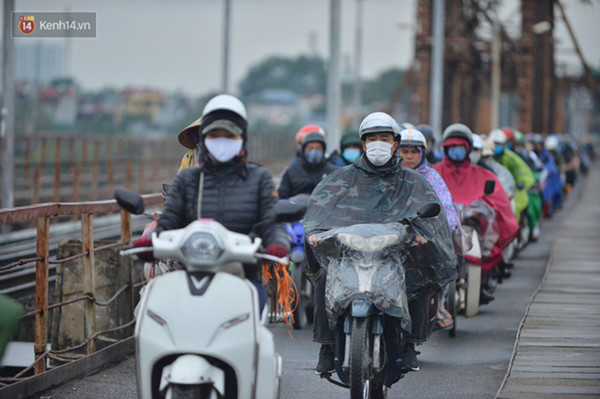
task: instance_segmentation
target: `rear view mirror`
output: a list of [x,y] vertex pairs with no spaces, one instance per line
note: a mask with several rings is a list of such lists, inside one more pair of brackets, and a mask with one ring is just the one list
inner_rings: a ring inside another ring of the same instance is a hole
[[486,180],[484,190],[484,195],[488,195],[493,193],[495,189],[495,181],[493,180]]
[[306,210],[306,206],[299,204],[294,203],[290,201],[284,200],[280,200],[274,205],[275,222],[280,223],[289,223],[294,222],[299,220],[303,217]]
[[433,202],[425,204],[421,207],[417,213],[417,215],[421,218],[429,218],[433,217],[438,216],[441,210],[440,204]]
[[310,199],[310,195],[308,194],[298,194],[294,196],[289,198],[288,200],[293,203],[301,206],[306,207]]
[[280,200],[276,203],[274,209],[276,223],[291,223],[302,219],[306,210],[310,197],[308,194],[299,194],[297,195],[285,200]]
[[122,187],[117,187],[114,192],[114,197],[121,208],[130,213],[135,215],[139,215],[143,214],[144,210],[144,205],[142,196],[138,193],[132,190],[127,189]]

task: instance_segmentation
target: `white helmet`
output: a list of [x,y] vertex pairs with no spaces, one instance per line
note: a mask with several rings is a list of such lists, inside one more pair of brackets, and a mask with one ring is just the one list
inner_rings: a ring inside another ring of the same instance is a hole
[[365,135],[373,133],[379,133],[386,132],[393,133],[395,139],[400,139],[400,128],[397,122],[388,114],[384,112],[374,112],[365,117],[361,123],[359,130],[359,137],[363,140]]
[[558,147],[558,143],[559,145],[558,139],[552,136],[550,136],[546,138],[544,142],[544,147],[548,150],[556,150]]
[[420,131],[413,128],[414,129],[408,129],[402,130],[400,135],[401,137],[400,146],[412,146],[416,147],[421,146],[425,148],[427,147],[427,143],[425,137]]
[[506,134],[500,129],[494,129],[490,132],[489,137],[494,143],[499,144],[505,144],[507,140]]
[[494,155],[494,142],[489,138],[487,138],[483,143],[482,152],[482,156],[487,157],[485,156],[490,156]]
[[218,110],[230,111],[238,115],[245,120],[247,120],[247,116],[246,109],[243,103],[237,98],[231,95],[226,94],[222,94],[214,97],[207,103],[203,110],[202,115],[203,116]]
[[473,142],[473,149],[482,150],[484,145],[483,140],[478,134],[472,134]]

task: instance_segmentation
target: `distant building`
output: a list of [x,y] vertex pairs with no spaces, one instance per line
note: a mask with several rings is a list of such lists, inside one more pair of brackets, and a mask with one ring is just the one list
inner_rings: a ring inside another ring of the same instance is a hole
[[66,75],[65,49],[64,44],[39,40],[33,41],[19,40],[15,40],[15,81],[22,81],[33,82],[39,84],[48,85],[54,79]]

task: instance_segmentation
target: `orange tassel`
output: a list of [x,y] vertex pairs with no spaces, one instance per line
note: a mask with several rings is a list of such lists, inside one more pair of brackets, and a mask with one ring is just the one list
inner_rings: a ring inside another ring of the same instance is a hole
[[[271,270],[270,264],[264,264],[262,272],[263,276],[263,283],[266,284],[275,277],[277,292],[270,294],[275,295],[277,309],[271,309],[271,312],[281,311],[284,316],[285,321],[288,327],[291,329],[294,319],[293,312],[296,308],[298,302],[297,300],[299,293],[295,284],[287,269],[287,265],[279,263],[272,263],[273,266]],[[294,302],[296,306],[292,308]]]

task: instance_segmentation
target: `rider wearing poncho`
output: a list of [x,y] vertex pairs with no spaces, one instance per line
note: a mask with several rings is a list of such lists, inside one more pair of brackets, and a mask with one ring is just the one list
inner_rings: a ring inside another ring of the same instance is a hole
[[[443,161],[436,164],[434,166],[446,183],[455,202],[467,206],[476,201],[481,199],[491,208],[495,211],[495,220],[497,224],[498,236],[489,255],[481,260],[482,273],[488,273],[503,260],[502,255],[503,250],[516,236],[519,227],[508,198],[498,178],[490,171],[472,164],[468,155],[473,145],[472,132],[467,126],[457,123],[449,126],[444,130],[443,145],[446,155]],[[485,184],[487,180],[492,180],[496,183],[494,192],[482,198]],[[476,259],[470,261],[477,263]]]
[[[438,215],[431,218],[414,220],[411,224],[415,231],[426,240],[426,244],[414,245],[405,260],[406,286],[412,328],[407,340],[415,364],[409,367],[414,370],[418,370],[413,344],[423,342],[426,338],[426,313],[430,295],[457,277],[454,262],[454,250],[447,219],[436,193],[430,184],[419,173],[401,166],[401,159],[393,155],[398,147],[400,139],[400,127],[392,117],[382,112],[375,112],[364,118],[359,131],[366,152],[351,165],[344,167],[327,176],[313,191],[304,220],[305,230],[309,243],[312,235],[335,228],[358,224],[395,223],[414,216],[426,203],[437,203],[442,209]],[[331,345],[334,341],[334,332],[329,328],[325,306],[326,273],[316,261],[310,245],[307,245],[307,257],[312,270],[316,271],[315,298],[314,341],[322,344],[317,373],[328,372],[333,366],[333,355]]]

